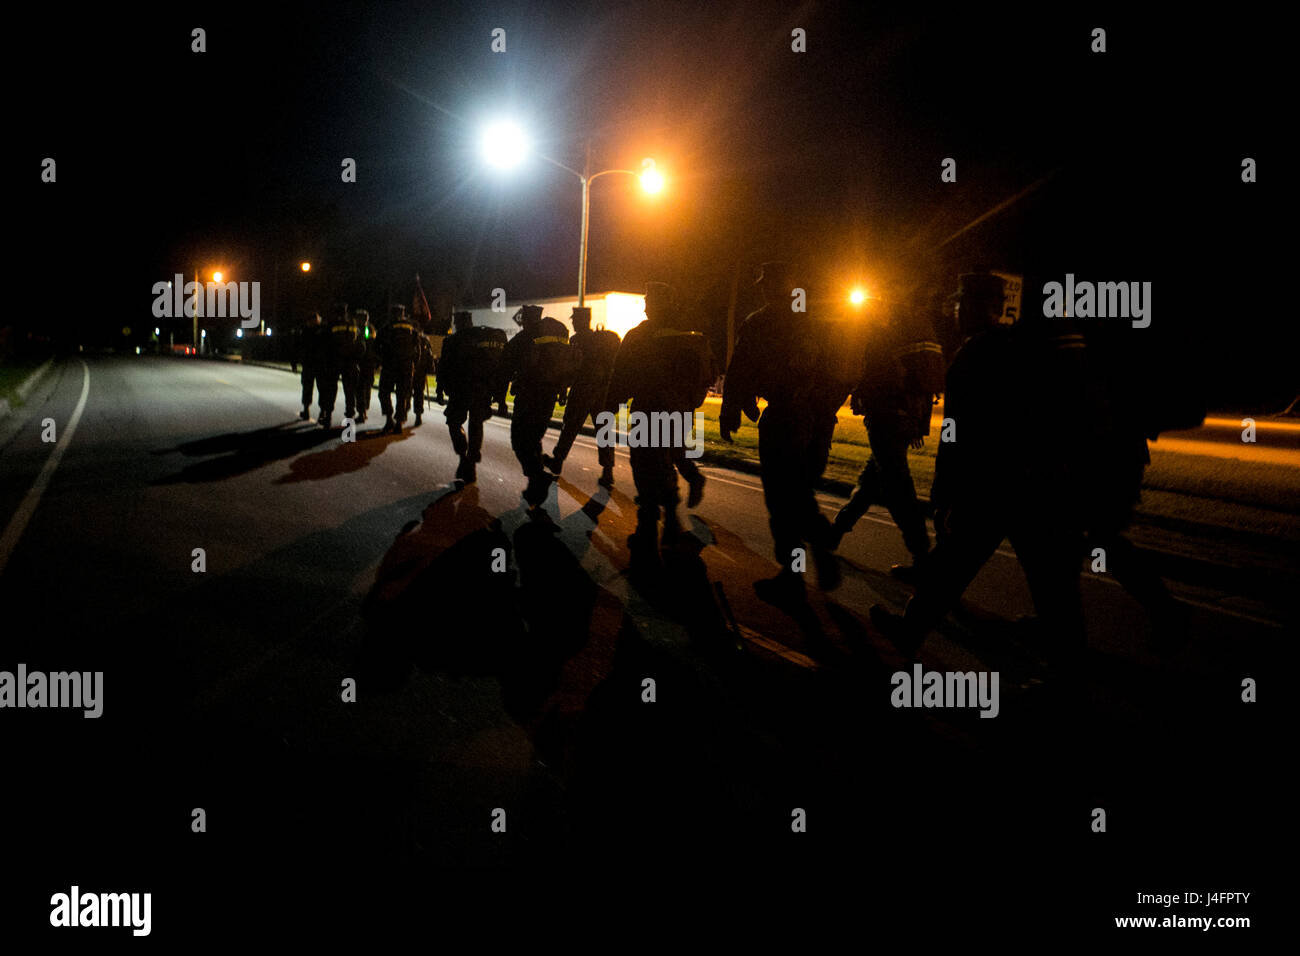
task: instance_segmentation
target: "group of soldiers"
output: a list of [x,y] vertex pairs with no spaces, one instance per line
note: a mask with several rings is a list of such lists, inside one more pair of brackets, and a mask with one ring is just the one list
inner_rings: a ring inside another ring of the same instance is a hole
[[346,303],[337,303],[331,311],[329,325],[316,312],[300,331],[293,362],[301,365],[302,405],[300,419],[308,421],[314,392],[318,397],[319,412],[317,420],[321,427],[329,430],[341,381],[344,398],[344,418],[364,423],[368,416],[375,373],[379,370],[379,405],[385,417],[384,434],[400,432],[414,404],[415,425],[421,425],[428,376],[436,369],[436,359],[432,346],[421,325],[407,315],[403,305],[393,305],[386,325],[376,333],[366,309],[349,310]]
[[[1040,619],[1062,655],[1078,654],[1084,640],[1078,581],[1082,556],[1098,546],[1110,554],[1114,576],[1145,604],[1157,626],[1172,619],[1176,602],[1124,536],[1148,459],[1145,442],[1166,426],[1137,411],[1143,404],[1113,342],[1054,318],[1003,324],[1004,280],[989,272],[965,274],[952,298],[955,327],[942,337],[926,313],[900,303],[884,304],[870,321],[848,327],[796,307],[801,290],[786,263],[768,262],[757,281],[765,304],[743,322],[724,380],[719,434],[730,443],[744,416],[757,423],[761,480],[779,573],[753,584],[760,599],[795,610],[808,600],[801,557],[811,555],[819,588],[833,591],[841,582],[837,548],[873,503],[889,509],[913,561],[890,571],[916,588],[902,616],[878,604],[870,610],[875,625],[903,645],[918,646],[925,634],[955,603],[1005,537],[1017,551]],[[343,382],[347,416],[364,422],[375,368],[380,368],[380,401],[387,433],[403,428],[414,394],[416,426],[421,423],[426,376],[434,370],[462,484],[475,482],[486,419],[505,412],[506,395],[514,391],[510,444],[528,483],[522,496],[533,509],[542,506],[584,424],[629,402],[633,413],[670,413],[689,421],[720,373],[706,337],[690,328],[670,286],[652,281],[645,295],[645,320],[624,337],[593,326],[590,308],[574,307],[572,337],[563,323],[529,304],[517,312],[518,334],[474,326],[471,313],[458,311],[436,361],[422,330],[397,306],[377,337],[364,311],[338,306],[329,327],[316,322],[304,339],[303,418],[307,418],[313,380],[320,390],[321,424],[328,427],[339,379]],[[681,536],[679,475],[687,482],[689,508],[701,503],[705,479],[684,443],[633,442],[629,455],[636,492],[637,524],[628,541],[634,570],[652,569]],[[823,514],[814,493],[828,461],[838,411],[846,401],[865,422],[871,453],[852,496],[831,521]],[[944,421],[931,496],[937,540],[933,548],[908,465],[908,449],[922,447],[942,395]],[[614,485],[614,445],[598,438],[599,484]],[[557,405],[564,405],[563,427],[550,455],[541,446]]]
[[[950,610],[1003,540],[1009,538],[1024,570],[1050,660],[1076,664],[1085,642],[1079,580],[1084,557],[1103,555],[1109,572],[1143,604],[1153,623],[1153,642],[1158,649],[1182,640],[1183,617],[1160,577],[1125,536],[1149,458],[1146,441],[1168,428],[1192,427],[1204,418],[1204,405],[1191,395],[1176,409],[1144,386],[1131,346],[1114,327],[1035,317],[1004,323],[1004,279],[987,271],[963,275],[954,297],[955,334],[941,337],[925,314],[897,302],[867,325],[865,340],[849,345],[843,329],[790,308],[795,284],[782,264],[770,263],[760,280],[766,304],[743,325],[725,381],[720,427],[724,441],[739,427],[742,413],[758,423],[762,480],[779,574],[754,584],[760,598],[791,608],[807,600],[797,555],[812,552],[820,588],[831,591],[841,582],[835,551],[872,503],[887,507],[914,562],[890,570],[916,587],[902,616],[879,604],[871,608],[871,621],[901,647],[914,652],[934,625]],[[813,492],[826,465],[838,410],[846,398],[865,421],[871,453],[853,495],[832,521],[822,514]],[[933,549],[908,466],[907,448],[920,448],[929,432],[932,409],[942,395],[944,420],[931,493],[936,539]],[[947,351],[939,338],[953,339]]]

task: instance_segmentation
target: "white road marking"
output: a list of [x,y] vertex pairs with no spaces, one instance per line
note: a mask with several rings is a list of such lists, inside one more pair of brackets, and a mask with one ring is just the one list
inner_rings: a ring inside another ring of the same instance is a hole
[[83,380],[81,395],[72,415],[56,443],[54,448],[33,485],[14,514],[0,539],[0,574],[2,574],[15,547],[38,505],[40,500],[74,435],[88,399],[90,376],[88,367],[82,360]]

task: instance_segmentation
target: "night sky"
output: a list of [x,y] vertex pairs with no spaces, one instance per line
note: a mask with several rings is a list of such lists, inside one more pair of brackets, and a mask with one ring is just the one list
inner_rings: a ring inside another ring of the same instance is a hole
[[[150,307],[152,283],[202,262],[225,264],[232,278],[290,285],[300,259],[313,261],[312,286],[297,290],[322,307],[336,298],[380,310],[389,294],[408,302],[413,274],[465,305],[483,305],[497,286],[514,300],[576,291],[580,196],[577,179],[536,159],[507,175],[484,166],[476,147],[482,121],[508,114],[530,129],[540,151],[577,168],[590,139],[594,167],[633,167],[653,155],[669,180],[664,195],[646,200],[629,177],[602,177],[593,186],[588,290],[641,290],[648,279],[672,280],[704,325],[718,322],[739,268],[742,312],[758,304],[749,283],[759,262],[782,257],[799,264],[810,290],[833,297],[855,279],[894,295],[927,296],[978,264],[1060,279],[1067,271],[1098,280],[1153,281],[1154,322],[1212,369],[1212,401],[1243,404],[1297,391],[1294,321],[1282,318],[1278,185],[1287,174],[1273,145],[1282,114],[1275,26],[1257,17],[1144,20],[1123,5],[1067,4],[1028,14],[982,5],[954,14],[929,5],[712,3],[638,4],[208,4],[70,17],[54,7],[25,9],[10,36],[46,67],[13,89],[21,132],[9,157],[22,188],[23,268],[33,287],[30,312],[88,337]],[[939,245],[985,211],[1050,173],[1047,184],[960,240]],[[58,183],[39,183],[39,160],[57,158]],[[1260,183],[1241,183],[1241,158],[1258,160]],[[1107,28],[1107,53],[1090,53],[1092,27]],[[958,183],[940,182],[942,158],[957,159]],[[207,29],[207,53],[191,53],[190,30]],[[342,158],[357,160],[357,183],[340,181]],[[790,51],[794,28],[807,30],[807,53]],[[493,28],[506,29],[506,53],[490,51]]]

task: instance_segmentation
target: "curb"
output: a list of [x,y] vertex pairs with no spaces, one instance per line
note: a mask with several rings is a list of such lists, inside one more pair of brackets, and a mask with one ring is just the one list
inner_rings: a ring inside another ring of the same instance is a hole
[[[20,403],[24,402],[27,396],[35,387],[53,365],[54,360],[52,356],[31,373],[15,390],[16,399]],[[9,399],[0,399],[0,419],[4,418],[13,410]]]

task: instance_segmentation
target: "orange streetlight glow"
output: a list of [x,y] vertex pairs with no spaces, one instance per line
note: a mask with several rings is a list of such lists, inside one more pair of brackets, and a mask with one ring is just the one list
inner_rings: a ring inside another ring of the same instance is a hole
[[213,280],[217,282],[222,282],[223,273],[220,271],[214,271],[213,276]]
[[856,288],[851,291],[849,298],[851,303],[855,305],[861,305],[866,301],[867,297],[866,291],[860,288]]
[[301,270],[305,273],[310,271],[311,267],[311,263],[308,261],[303,261],[301,264]]
[[664,185],[664,176],[657,170],[653,159],[648,158],[642,161],[643,170],[639,178],[643,189],[647,192],[653,194],[660,192]]

